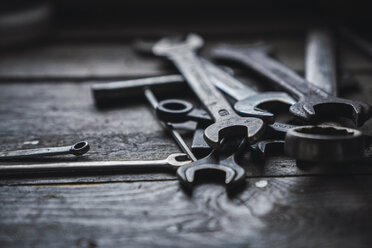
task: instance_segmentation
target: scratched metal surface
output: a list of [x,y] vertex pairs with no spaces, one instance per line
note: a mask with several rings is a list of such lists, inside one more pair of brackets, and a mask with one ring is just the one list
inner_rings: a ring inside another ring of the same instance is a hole
[[[192,193],[183,190],[172,173],[165,171],[132,171],[120,174],[80,175],[16,178],[0,177],[0,247],[9,247],[198,247],[369,247],[371,243],[372,169],[369,161],[325,170],[298,167],[292,159],[280,156],[271,158],[266,161],[244,162],[247,173],[246,184],[235,191],[226,191],[223,186],[212,182],[197,186]],[[174,72],[173,68],[155,58],[144,57],[134,53],[130,46],[132,37],[120,36],[113,43],[103,39],[94,41],[83,37],[101,37],[108,33],[103,30],[76,33],[68,30],[61,30],[58,36],[46,43],[20,50],[1,53],[0,61],[0,150],[6,150],[42,146],[71,144],[78,140],[88,140],[92,150],[80,160],[95,160],[163,158],[168,154],[179,150],[173,141],[161,128],[154,118],[149,107],[141,97],[132,102],[101,109],[95,107],[89,89],[91,84],[110,80],[146,76]],[[284,36],[266,34],[259,36],[251,31],[242,36],[240,29],[227,38],[215,28],[203,53],[207,55],[209,46],[219,41],[238,43],[251,42],[263,38],[278,48],[277,58],[301,73],[303,69],[303,36],[300,31]],[[341,43],[341,66],[343,74],[353,73],[360,82],[358,88],[342,92],[345,97],[362,100],[372,103],[372,62],[347,44]],[[260,84],[254,77],[242,71],[238,71],[239,75],[249,83]],[[372,124],[370,120],[363,129],[370,134]],[[366,157],[372,157],[371,150],[367,148]],[[58,161],[64,158],[56,158],[51,161]]]

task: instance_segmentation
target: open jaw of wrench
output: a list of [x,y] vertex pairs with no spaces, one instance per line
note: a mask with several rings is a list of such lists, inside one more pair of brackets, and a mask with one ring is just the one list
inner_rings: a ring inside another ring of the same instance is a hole
[[264,52],[256,47],[240,47],[225,45],[220,45],[212,49],[212,56],[215,58],[237,62],[255,71],[268,79],[279,87],[283,89],[297,99],[297,102],[290,107],[290,112],[299,118],[309,121],[314,122],[320,119],[345,117],[351,119],[356,126],[360,126],[372,116],[372,109],[368,104],[336,97],[313,85],[285,66],[270,57]]
[[76,156],[80,156],[88,152],[90,148],[89,144],[85,141],[81,141],[70,146],[56,147],[50,147],[30,149],[18,150],[0,152],[0,160],[18,160],[30,158],[35,158],[49,156],[54,156],[71,154]]
[[[181,167],[177,170],[177,174],[179,178],[181,183],[185,185],[192,185],[194,182],[195,176],[198,172],[203,171],[211,170],[216,171],[220,171],[225,173],[225,184],[229,186],[231,185],[235,185],[243,180],[245,175],[245,171],[238,163],[239,159],[245,150],[246,146],[248,142],[246,138],[242,139],[236,139],[236,137],[229,137],[231,138],[226,138],[221,142],[220,146],[212,150],[209,155],[197,161],[191,163],[187,165]],[[229,150],[228,154],[225,158],[221,158],[221,153],[225,153],[225,149]]]
[[201,60],[196,54],[196,50],[200,48],[203,44],[203,40],[198,36],[194,34],[189,34],[185,41],[178,41],[167,38],[165,38],[156,43],[153,48],[153,54],[160,56],[165,56],[174,63],[174,64],[182,74],[187,82],[209,113],[215,122],[205,129],[204,136],[208,144],[215,148],[223,138],[235,135],[245,136],[251,141],[257,140],[263,133],[265,125],[261,119],[248,117],[242,117],[236,114],[229,103],[219,91],[215,87],[209,77],[208,73]]
[[117,171],[121,171],[131,169],[153,169],[157,168],[162,169],[166,168],[175,170],[190,163],[192,161],[187,159],[187,155],[183,153],[175,153],[170,155],[166,159],[158,160],[139,160],[127,161],[123,160],[111,161],[99,161],[77,162],[44,163],[42,164],[20,164],[4,165],[0,165],[0,175],[5,174],[12,174],[23,175],[31,173],[64,172],[74,172],[85,173],[83,172],[91,173],[97,171],[104,172]]
[[290,96],[286,93],[277,91],[267,92],[259,92],[245,84],[240,81],[225,71],[214,65],[210,62],[206,60],[203,60],[205,66],[214,85],[226,94],[235,100],[234,108],[240,115],[247,116],[256,117],[260,118],[264,120],[268,123],[274,123],[274,114],[260,108],[260,106],[265,106],[269,108],[271,106],[275,106],[279,103],[283,103],[289,106],[293,105],[296,101]]
[[[364,149],[364,137],[359,130],[338,126],[337,122],[332,125],[305,126],[289,129],[286,135],[284,150],[290,156],[302,161],[343,162],[347,161],[358,160],[363,157]],[[336,95],[338,91],[339,84],[336,78],[336,74],[335,51],[332,34],[331,30],[323,28],[316,28],[309,31],[308,33],[305,57],[306,59],[306,78],[310,83],[315,84],[320,88],[324,89],[328,93]]]

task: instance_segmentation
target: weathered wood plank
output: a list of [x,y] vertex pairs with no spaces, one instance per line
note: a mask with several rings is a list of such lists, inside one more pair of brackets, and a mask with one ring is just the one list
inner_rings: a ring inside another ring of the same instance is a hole
[[243,191],[232,194],[226,193],[225,188],[212,183],[197,186],[191,195],[185,193],[176,181],[162,182],[111,183],[107,184],[92,183],[87,184],[44,186],[15,186],[1,187],[0,196],[3,200],[0,206],[0,243],[2,247],[144,247],[311,247],[370,247],[372,240],[370,233],[372,226],[372,182],[372,176],[347,177],[310,177],[249,179]]
[[[133,37],[111,41],[99,42],[93,42],[89,40],[72,43],[55,41],[49,43],[12,51],[6,53],[0,54],[0,81],[15,80],[23,80],[74,79],[95,79],[100,78],[107,79],[149,76],[175,72],[168,64],[160,59],[150,56],[140,56],[134,52],[131,46]],[[211,46],[221,42],[235,44],[248,44],[263,40],[275,47],[277,58],[292,68],[298,71],[303,71],[304,51],[304,34],[295,35],[283,37],[278,37],[277,34],[256,36],[258,35],[249,35],[245,36],[239,33],[239,39],[235,35],[230,36],[212,37],[211,40],[206,40],[206,46],[202,54],[208,58],[208,51]],[[358,51],[347,44],[341,43],[340,65],[344,72],[349,71],[368,73],[372,72],[372,61]]]

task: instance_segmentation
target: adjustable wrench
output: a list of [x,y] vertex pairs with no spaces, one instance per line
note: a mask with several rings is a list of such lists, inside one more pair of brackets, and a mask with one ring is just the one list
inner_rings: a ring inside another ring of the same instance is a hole
[[236,114],[222,94],[214,86],[205,67],[200,59],[196,54],[195,50],[199,48],[203,45],[203,40],[198,36],[194,34],[189,34],[185,42],[172,40],[168,38],[164,38],[156,43],[153,48],[153,54],[160,56],[165,56],[172,61],[182,74],[189,85],[211,115],[215,122],[206,128],[204,132],[204,136],[208,144],[215,148],[219,144],[222,138],[237,135],[241,135],[245,136],[252,142],[258,139],[262,134],[264,130],[264,122],[259,118],[242,117]]
[[255,71],[276,84],[277,86],[282,88],[299,101],[290,107],[290,112],[300,118],[309,121],[315,121],[317,117],[331,117],[335,118],[344,117],[350,118],[359,127],[372,116],[372,110],[369,104],[336,97],[313,85],[285,66],[273,59],[267,56],[262,50],[250,47],[237,47],[225,45],[220,45],[211,50],[214,58],[235,61]]
[[123,160],[111,161],[100,161],[78,162],[64,162],[54,163],[32,164],[20,164],[4,165],[0,165],[0,175],[5,174],[14,174],[21,175],[31,173],[60,172],[88,172],[101,171],[105,172],[123,170],[128,169],[157,168],[161,169],[162,168],[177,169],[181,167],[190,163],[191,161],[187,159],[187,155],[182,153],[176,153],[169,155],[166,159],[158,160],[149,160],[127,161]]

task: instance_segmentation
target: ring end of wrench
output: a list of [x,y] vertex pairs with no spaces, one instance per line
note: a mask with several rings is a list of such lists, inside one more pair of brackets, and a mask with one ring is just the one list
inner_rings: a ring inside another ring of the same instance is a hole
[[86,141],[80,141],[82,142],[75,143],[75,144],[71,146],[70,151],[73,155],[78,156],[80,156],[86,153],[90,150],[90,146],[88,142]]

